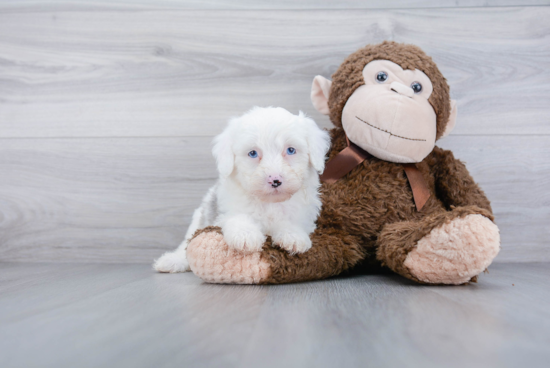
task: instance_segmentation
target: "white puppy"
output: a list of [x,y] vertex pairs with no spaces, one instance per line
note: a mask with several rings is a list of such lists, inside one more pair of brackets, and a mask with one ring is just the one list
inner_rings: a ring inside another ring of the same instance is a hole
[[187,244],[197,229],[212,225],[221,226],[227,246],[246,251],[260,251],[268,234],[275,244],[292,253],[306,252],[311,246],[309,235],[315,228],[315,223],[321,207],[318,189],[320,185],[319,175],[324,169],[326,153],[330,145],[330,136],[318,127],[314,121],[301,113],[297,116],[282,108],[255,108],[238,118],[231,119],[227,127],[214,141],[213,154],[216,159],[220,178],[205,196],[200,207],[195,210],[192,221],[183,242],[176,251],[167,253],[154,262],[154,268],[160,272],[183,272],[189,270],[186,254]]

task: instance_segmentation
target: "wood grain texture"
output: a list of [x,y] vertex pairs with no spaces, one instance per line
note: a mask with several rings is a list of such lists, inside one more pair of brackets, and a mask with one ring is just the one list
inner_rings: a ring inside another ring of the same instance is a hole
[[156,274],[146,265],[11,264],[3,262],[0,266],[0,364],[3,368],[22,367],[230,367],[444,367],[545,367],[550,357],[550,313],[547,307],[550,297],[547,281],[550,276],[549,263],[515,264],[491,265],[489,274],[483,274],[477,284],[454,287],[432,287],[417,285],[397,275],[378,275],[343,278],[289,285],[257,286],[215,285],[205,284],[193,274]]
[[[182,240],[194,209],[217,177],[214,161],[210,154],[210,137],[181,138],[4,139],[0,147],[0,222],[0,261],[62,261],[128,263],[150,262],[164,251],[175,248]],[[496,261],[550,261],[550,248],[546,245],[550,235],[550,196],[547,189],[550,182],[550,136],[493,136],[451,136],[441,141],[441,146],[453,150],[457,157],[465,161],[472,174],[486,192],[492,203],[501,232],[503,249]]]
[[458,100],[459,122],[452,136],[440,143],[465,161],[492,201],[502,233],[503,250],[497,261],[550,260],[550,219],[549,178],[550,101],[550,8],[547,1],[488,0],[442,1],[414,0],[314,2],[237,0],[231,1],[72,0],[60,2],[34,1],[0,1],[0,261],[147,262],[180,243],[193,210],[217,176],[209,150],[210,138],[220,131],[229,117],[240,114],[254,105],[284,107],[293,112],[304,110],[326,128],[331,125],[327,118],[315,112],[308,98],[312,78],[318,74],[329,77],[347,55],[363,45],[387,39],[417,44],[433,57],[449,81],[452,97]]
[[550,0],[435,0],[341,0],[337,1],[323,0],[203,0],[69,0],[62,1],[42,0],[0,0],[0,9],[6,10],[15,9],[19,10],[24,9],[31,10],[37,6],[58,11],[113,9],[125,10],[158,9],[190,10],[197,9],[224,10],[303,10],[326,9],[386,9],[419,8],[442,8],[475,7],[523,6],[550,5]]
[[47,261],[79,259],[94,262],[143,262],[159,256],[159,250],[173,248],[182,240],[193,211],[217,176],[213,160],[209,152],[210,139],[200,138],[185,139],[181,138],[144,139],[88,139],[6,140],[0,147],[0,213],[0,248],[1,258]]
[[228,117],[240,114],[254,105],[284,107],[293,112],[303,110],[328,126],[328,121],[315,112],[309,100],[311,80],[317,73],[329,77],[347,55],[366,44],[386,39],[417,44],[432,56],[450,82],[453,97],[459,101],[459,123],[454,134],[462,135],[499,134],[550,134],[548,102],[550,98],[550,44],[547,40],[550,34],[550,7],[536,7],[379,10],[247,11],[138,9],[126,11],[118,9],[77,10],[61,4],[44,7],[38,3],[25,8],[0,9],[0,137],[116,137],[153,136],[210,136],[221,129]]

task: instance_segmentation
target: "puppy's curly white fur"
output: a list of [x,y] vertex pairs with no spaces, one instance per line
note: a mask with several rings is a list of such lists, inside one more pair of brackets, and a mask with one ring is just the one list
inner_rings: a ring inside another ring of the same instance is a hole
[[326,153],[330,145],[330,138],[327,132],[320,129],[313,120],[301,113],[294,115],[282,108],[260,108],[256,107],[240,117],[231,119],[223,132],[214,139],[213,151],[220,177],[217,183],[208,191],[200,207],[194,211],[193,219],[183,242],[176,251],[167,253],[154,262],[154,268],[160,272],[183,272],[189,270],[186,255],[187,244],[197,229],[212,225],[221,226],[226,244],[241,251],[260,251],[267,236],[271,236],[275,244],[292,253],[303,253],[311,247],[309,235],[315,228],[315,223],[321,207],[319,196],[319,174],[324,170]]

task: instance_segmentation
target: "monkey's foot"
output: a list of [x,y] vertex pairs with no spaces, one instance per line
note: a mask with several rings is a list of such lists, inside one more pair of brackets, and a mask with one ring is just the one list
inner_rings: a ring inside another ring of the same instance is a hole
[[473,214],[460,218],[456,218],[435,228],[427,235],[418,241],[416,248],[409,252],[405,260],[404,265],[414,277],[423,282],[439,284],[464,284],[482,272],[489,266],[500,250],[500,239],[498,227],[488,218],[478,214]]

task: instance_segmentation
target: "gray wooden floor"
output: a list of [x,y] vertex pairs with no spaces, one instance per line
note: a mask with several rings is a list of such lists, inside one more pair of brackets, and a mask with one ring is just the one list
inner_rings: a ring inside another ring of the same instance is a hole
[[149,265],[110,264],[40,264],[4,263],[0,266],[0,367],[15,367],[356,367],[547,367],[550,360],[550,263],[496,264],[476,284],[456,287],[421,287],[395,275],[361,276],[282,286],[229,286],[205,284],[191,273],[171,275],[153,273]]

